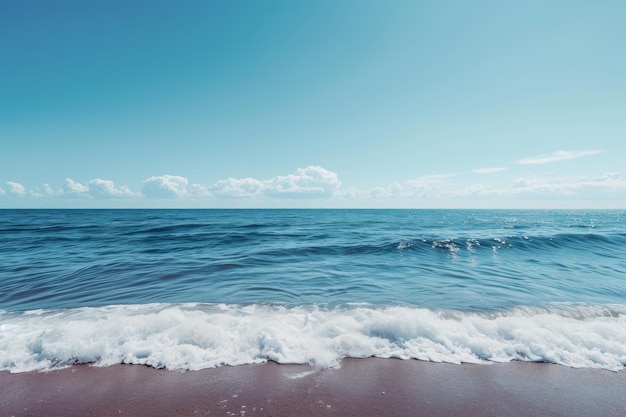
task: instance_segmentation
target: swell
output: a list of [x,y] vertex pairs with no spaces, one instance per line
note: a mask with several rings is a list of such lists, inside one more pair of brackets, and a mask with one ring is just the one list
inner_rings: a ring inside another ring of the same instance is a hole
[[5,211],[0,219],[0,308],[22,310],[39,308],[93,306],[120,303],[175,302],[221,302],[238,303],[277,302],[292,305],[312,303],[340,305],[350,302],[369,302],[382,305],[399,303],[470,310],[492,310],[516,305],[560,301],[583,301],[607,303],[621,301],[626,290],[624,249],[626,244],[620,213],[494,211],[282,211],[278,210],[222,211],[150,210],[112,211]]
[[623,299],[626,283],[623,279],[626,261],[622,255],[626,239],[624,234],[603,235],[571,234],[493,238],[443,238],[392,239],[367,236],[306,238],[297,238],[269,233],[241,234],[238,240],[228,233],[186,237],[155,237],[159,244],[145,242],[143,237],[122,244],[114,238],[56,241],[54,252],[45,249],[54,243],[47,239],[29,241],[23,250],[39,252],[28,263],[18,260],[22,255],[5,246],[7,264],[1,273],[0,308],[24,309],[58,306],[71,307],[143,302],[281,302],[293,305],[311,303],[341,304],[351,301],[363,301],[381,304],[407,303],[434,307],[438,306],[471,310],[500,308],[516,304],[555,301],[579,301],[612,302]]
[[[293,256],[326,255],[383,255],[392,254],[398,251],[413,252],[471,252],[500,249],[537,253],[544,251],[591,251],[608,254],[622,252],[626,247],[626,234],[601,235],[597,234],[559,234],[551,236],[511,236],[488,238],[479,238],[464,237],[448,238],[426,237],[414,239],[390,240],[375,242],[343,242],[333,237],[329,243],[323,241],[330,236],[326,234],[309,236],[271,232],[226,232],[222,231],[198,232],[190,235],[162,234],[153,234],[143,231],[128,232],[129,236],[139,236],[127,241],[127,245],[139,248],[145,253],[156,253],[217,247],[223,247],[249,244],[254,252],[261,255]],[[84,243],[92,241],[102,247],[108,244],[121,243],[118,237],[112,236],[77,235],[48,237],[44,231],[35,236],[24,238],[24,249],[28,250],[68,243]],[[1,246],[0,251],[14,251],[12,246]],[[274,248],[266,249],[268,241]],[[13,238],[18,244],[19,238]],[[287,243],[281,247],[280,242]]]
[[[508,236],[488,238],[459,237],[449,238],[426,237],[414,239],[390,240],[378,242],[344,242],[332,244],[322,244],[316,239],[303,239],[301,244],[288,248],[282,248],[265,251],[261,250],[257,252],[268,256],[293,254],[304,255],[385,255],[392,254],[398,251],[413,252],[427,252],[440,253],[466,251],[466,252],[489,251],[496,249],[503,249],[521,252],[541,253],[543,251],[587,251],[592,250],[598,252],[604,251],[611,253],[626,250],[626,234],[615,233],[607,235],[595,234],[558,234],[547,236]],[[247,236],[248,239],[254,240],[256,236]],[[316,244],[305,244],[310,241]]]

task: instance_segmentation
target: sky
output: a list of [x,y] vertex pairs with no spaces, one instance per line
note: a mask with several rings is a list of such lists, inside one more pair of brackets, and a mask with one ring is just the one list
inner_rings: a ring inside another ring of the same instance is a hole
[[619,0],[432,1],[404,0],[229,1],[5,0],[0,7],[0,208],[224,207],[401,208],[626,208],[626,2]]

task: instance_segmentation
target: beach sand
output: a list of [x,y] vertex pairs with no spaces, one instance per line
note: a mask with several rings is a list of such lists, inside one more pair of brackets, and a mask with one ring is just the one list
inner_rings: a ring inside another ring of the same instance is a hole
[[79,366],[46,372],[15,373],[0,372],[0,416],[255,416],[588,416],[626,416],[626,371],[615,372],[592,369],[575,369],[557,365],[519,362],[483,365],[458,365],[406,360],[371,359],[346,359],[338,369],[318,369],[304,365],[280,365],[272,363],[181,372],[136,365],[118,365],[107,367]]

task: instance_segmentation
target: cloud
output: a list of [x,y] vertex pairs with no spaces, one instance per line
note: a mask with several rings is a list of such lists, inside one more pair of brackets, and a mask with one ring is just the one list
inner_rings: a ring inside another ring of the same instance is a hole
[[34,197],[40,197],[53,196],[57,194],[52,189],[47,183],[46,183],[41,186],[42,187],[37,187],[33,190],[30,191],[30,195]]
[[86,185],[78,182],[70,178],[66,178],[65,183],[61,190],[55,192],[45,183],[43,187],[31,192],[34,197],[49,196],[58,196],[68,198],[80,198],[78,197],[103,199],[116,198],[124,198],[138,196],[126,186],[115,187],[114,181],[97,178],[89,181]]
[[369,196],[375,198],[381,199],[392,198],[404,198],[408,197],[407,193],[402,185],[398,183],[394,183],[386,187],[374,187],[369,190]]
[[277,197],[307,197],[311,198],[320,197],[326,198],[337,194],[341,184],[336,173],[327,170],[319,166],[310,166],[306,168],[300,168],[293,174],[285,176],[278,176],[270,180],[265,182],[265,195]]
[[99,179],[95,179],[88,182],[88,191],[90,195],[96,198],[118,198],[133,197],[137,195],[130,190],[127,186],[115,187],[114,181],[109,180]]
[[185,177],[170,175],[164,175],[160,176],[153,176],[148,178],[143,181],[143,194],[148,197],[155,198],[171,198],[182,197],[187,194],[187,189],[188,181]]
[[[113,181],[99,178],[93,179],[86,183],[82,183],[66,177],[63,187],[55,192],[47,183],[28,192],[21,184],[14,182],[7,182],[12,194],[37,198],[44,197],[99,199],[141,197],[161,199],[169,198],[204,199],[214,197],[247,198],[255,197],[264,198],[326,198],[337,195],[341,195],[340,188],[341,184],[336,173],[314,165],[298,169],[292,174],[284,176],[278,176],[265,180],[250,178],[221,180],[210,186],[206,186],[199,184],[191,184],[187,178],[181,176],[171,175],[152,176],[144,179],[142,186],[142,193],[135,193],[127,185],[117,186]],[[0,194],[7,194],[4,190],[0,188]]]
[[472,169],[473,173],[482,175],[483,174],[489,174],[503,171],[508,170],[508,167],[488,167],[484,168],[480,168]]
[[188,195],[194,198],[203,198],[210,197],[213,195],[212,194],[208,188],[199,184],[191,184],[187,187],[187,191]]
[[27,194],[25,188],[22,184],[16,182],[10,181],[6,182],[6,183],[9,187],[9,193],[12,194],[22,197],[26,195]]
[[394,183],[386,187],[374,187],[369,190],[369,196],[378,199],[398,198],[402,199],[411,198],[432,198],[436,199],[449,197],[452,193],[447,189],[451,186],[450,179],[454,177],[454,174],[438,174],[434,175],[421,176],[407,181],[404,184]]
[[210,187],[210,191],[216,196],[223,197],[245,197],[249,198],[258,197],[291,198],[327,198],[339,194],[340,182],[336,173],[317,166],[311,166],[297,169],[295,173],[285,176],[279,176],[266,180],[260,180],[252,178],[244,178],[240,179],[230,178],[216,182]]
[[65,195],[74,195],[87,194],[89,191],[89,187],[77,182],[70,178],[66,178],[65,183],[62,190],[60,194]]
[[210,191],[215,195],[221,197],[230,197],[234,198],[245,197],[251,197],[260,196],[264,190],[265,187],[262,181],[252,178],[234,179],[236,178],[229,178],[227,179],[218,181],[210,187]]
[[434,175],[423,176],[407,181],[408,192],[410,197],[427,198],[444,198],[450,195],[449,191],[447,190],[450,185],[449,181],[455,174],[438,174]]
[[608,188],[618,188],[616,189],[626,188],[626,181],[616,172],[609,172],[600,176],[592,178],[592,182],[593,184]]
[[208,188],[199,184],[190,184],[187,178],[181,176],[169,175],[163,175],[161,176],[153,176],[148,178],[143,181],[143,186],[142,191],[144,196],[150,198],[197,198],[210,197],[211,193]]
[[505,193],[510,194],[529,193],[536,192],[569,195],[575,194],[577,191],[584,190],[590,191],[593,190],[626,190],[626,180],[622,179],[618,173],[614,172],[610,172],[596,177],[588,178],[584,177],[568,178],[519,178],[514,181],[511,189]]
[[[55,191],[46,183],[31,190],[27,190],[20,183],[8,181],[10,193],[21,197],[40,198],[57,198],[84,199],[97,198],[101,199],[114,198],[136,197],[140,195],[132,191],[126,186],[116,187],[113,181],[97,178],[90,181],[86,185],[76,181],[71,178],[65,178],[64,185],[59,189]],[[0,194],[6,194],[1,188]]]
[[[457,188],[450,179],[455,175],[448,174],[419,177],[401,184],[394,183],[386,187],[376,187],[369,189],[365,196],[374,199],[423,199],[430,200],[478,198],[492,196],[504,197],[509,196],[536,195],[565,196],[578,196],[585,199],[592,195],[597,196],[599,191],[607,195],[619,196],[622,191],[626,191],[626,182],[617,172],[610,172],[597,177],[539,178],[519,178],[513,181],[509,187],[498,187],[488,184],[473,184],[463,188]],[[352,189],[350,193],[341,193],[346,197],[363,197],[363,193]]]
[[[461,183],[469,177],[457,178],[455,174],[445,174],[421,176],[404,182],[394,182],[387,186],[366,189],[342,188],[337,173],[313,165],[298,169],[293,174],[262,180],[251,178],[230,178],[219,181],[210,186],[192,184],[184,177],[172,175],[151,176],[143,181],[142,193],[136,193],[126,186],[116,186],[113,181],[97,178],[83,184],[67,177],[61,189],[54,189],[47,184],[28,190],[21,183],[10,181],[0,190],[0,194],[16,198],[34,199],[38,198],[83,200],[106,199],[133,198],[178,198],[181,202],[197,200],[194,204],[203,203],[199,200],[220,204],[215,199],[224,198],[248,198],[252,204],[272,205],[267,203],[275,198],[290,199],[319,199],[314,204],[320,203],[320,199],[339,197],[339,204],[368,204],[414,205],[419,201],[424,203],[447,204],[445,200],[461,206],[463,201],[473,203],[492,197],[507,198],[518,201],[528,198],[570,201],[574,198],[589,201],[601,198],[622,202],[626,191],[626,181],[616,172],[609,172],[596,176],[549,177],[545,176],[519,177],[508,184],[498,186],[493,183]],[[500,168],[480,168],[473,171],[496,172]]]
[[598,154],[602,152],[598,150],[588,150],[586,151],[556,151],[551,154],[547,155],[540,155],[519,160],[518,164],[526,165],[530,165],[543,164],[561,161],[566,160],[577,159],[583,157]]
[[339,192],[339,196],[352,199],[359,199],[366,198],[370,196],[370,192],[366,190],[360,190],[353,187],[349,187],[345,189],[344,189]]

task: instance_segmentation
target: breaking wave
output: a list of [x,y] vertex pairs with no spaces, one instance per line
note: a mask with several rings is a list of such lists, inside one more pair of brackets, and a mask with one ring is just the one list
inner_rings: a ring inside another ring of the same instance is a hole
[[202,304],[177,304],[120,305],[57,310],[37,310],[21,312],[0,311],[0,369],[12,372],[41,371],[83,363],[104,366],[121,363],[146,365],[159,368],[195,370],[226,365],[236,365],[266,362],[310,364],[322,367],[339,367],[343,358],[381,357],[455,363],[477,363],[519,361],[548,362],[573,367],[585,367],[621,370],[626,364],[626,305],[557,304],[541,307],[518,307],[494,312],[464,312],[456,310],[439,310],[407,306],[374,307],[367,304],[328,308],[312,305],[307,306]]

